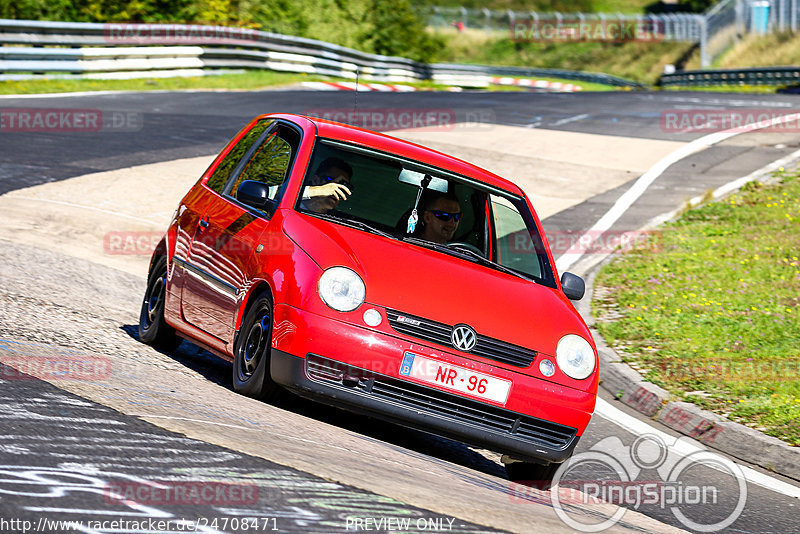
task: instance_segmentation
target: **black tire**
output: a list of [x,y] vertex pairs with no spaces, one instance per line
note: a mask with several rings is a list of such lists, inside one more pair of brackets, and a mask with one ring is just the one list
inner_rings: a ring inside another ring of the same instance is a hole
[[249,307],[236,340],[234,350],[233,375],[233,386],[235,391],[246,396],[263,400],[274,400],[281,394],[282,388],[272,380],[270,373],[270,361],[273,319],[272,312],[272,302],[268,294],[261,294]]
[[183,341],[176,334],[174,329],[165,322],[164,315],[164,301],[166,289],[167,261],[165,256],[161,256],[154,263],[148,276],[147,287],[140,312],[138,331],[140,340],[145,343],[161,350],[168,351],[175,349]]
[[505,464],[505,467],[509,480],[542,490],[546,490],[550,488],[553,479],[558,469],[563,464],[557,463],[551,463],[546,465],[526,462],[514,462]]

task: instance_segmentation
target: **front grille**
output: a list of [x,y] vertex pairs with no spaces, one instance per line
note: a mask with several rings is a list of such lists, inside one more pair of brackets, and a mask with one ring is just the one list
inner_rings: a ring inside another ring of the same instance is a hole
[[568,446],[575,437],[577,429],[528,416],[428,387],[378,374],[314,355],[309,355],[306,359],[307,373],[311,379],[349,389],[355,389],[366,395],[406,407],[415,411],[450,419],[486,430],[510,435],[527,442],[559,450]]
[[[386,309],[387,315],[390,324],[394,330],[400,333],[426,341],[433,342],[452,349],[451,338],[452,326],[441,323],[435,321],[389,309]],[[536,359],[536,351],[489,337],[478,333],[476,346],[469,353],[489,359],[522,368],[529,367]]]

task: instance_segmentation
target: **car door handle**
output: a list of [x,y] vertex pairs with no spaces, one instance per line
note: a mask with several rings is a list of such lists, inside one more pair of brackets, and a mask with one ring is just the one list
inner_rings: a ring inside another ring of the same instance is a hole
[[198,228],[200,231],[204,230],[209,226],[209,222],[207,218],[203,219],[201,219],[198,224]]

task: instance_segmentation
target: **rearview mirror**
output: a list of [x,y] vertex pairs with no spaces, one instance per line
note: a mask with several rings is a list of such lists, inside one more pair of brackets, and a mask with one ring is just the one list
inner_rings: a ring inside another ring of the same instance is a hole
[[236,193],[236,199],[249,206],[262,210],[270,204],[271,200],[269,197],[269,186],[261,182],[250,180],[241,181]]
[[561,283],[564,294],[571,300],[580,300],[583,298],[585,291],[585,282],[581,277],[569,272],[563,272],[561,279]]
[[[427,176],[423,173],[403,168],[398,178],[399,182],[410,184],[420,188],[422,181]],[[440,178],[431,177],[431,182],[427,185],[427,189],[435,190],[444,193],[448,193],[448,181]]]

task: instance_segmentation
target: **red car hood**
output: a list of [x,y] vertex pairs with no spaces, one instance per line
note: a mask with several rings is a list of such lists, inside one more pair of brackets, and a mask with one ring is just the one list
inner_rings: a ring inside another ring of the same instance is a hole
[[580,316],[562,292],[455,257],[418,246],[379,236],[309,216],[294,212],[286,214],[283,226],[285,233],[302,248],[324,269],[338,265],[353,268],[363,279],[366,286],[366,302],[448,324],[464,323],[473,327],[478,333],[553,355],[558,341],[564,334],[575,333],[592,342],[588,329]]

